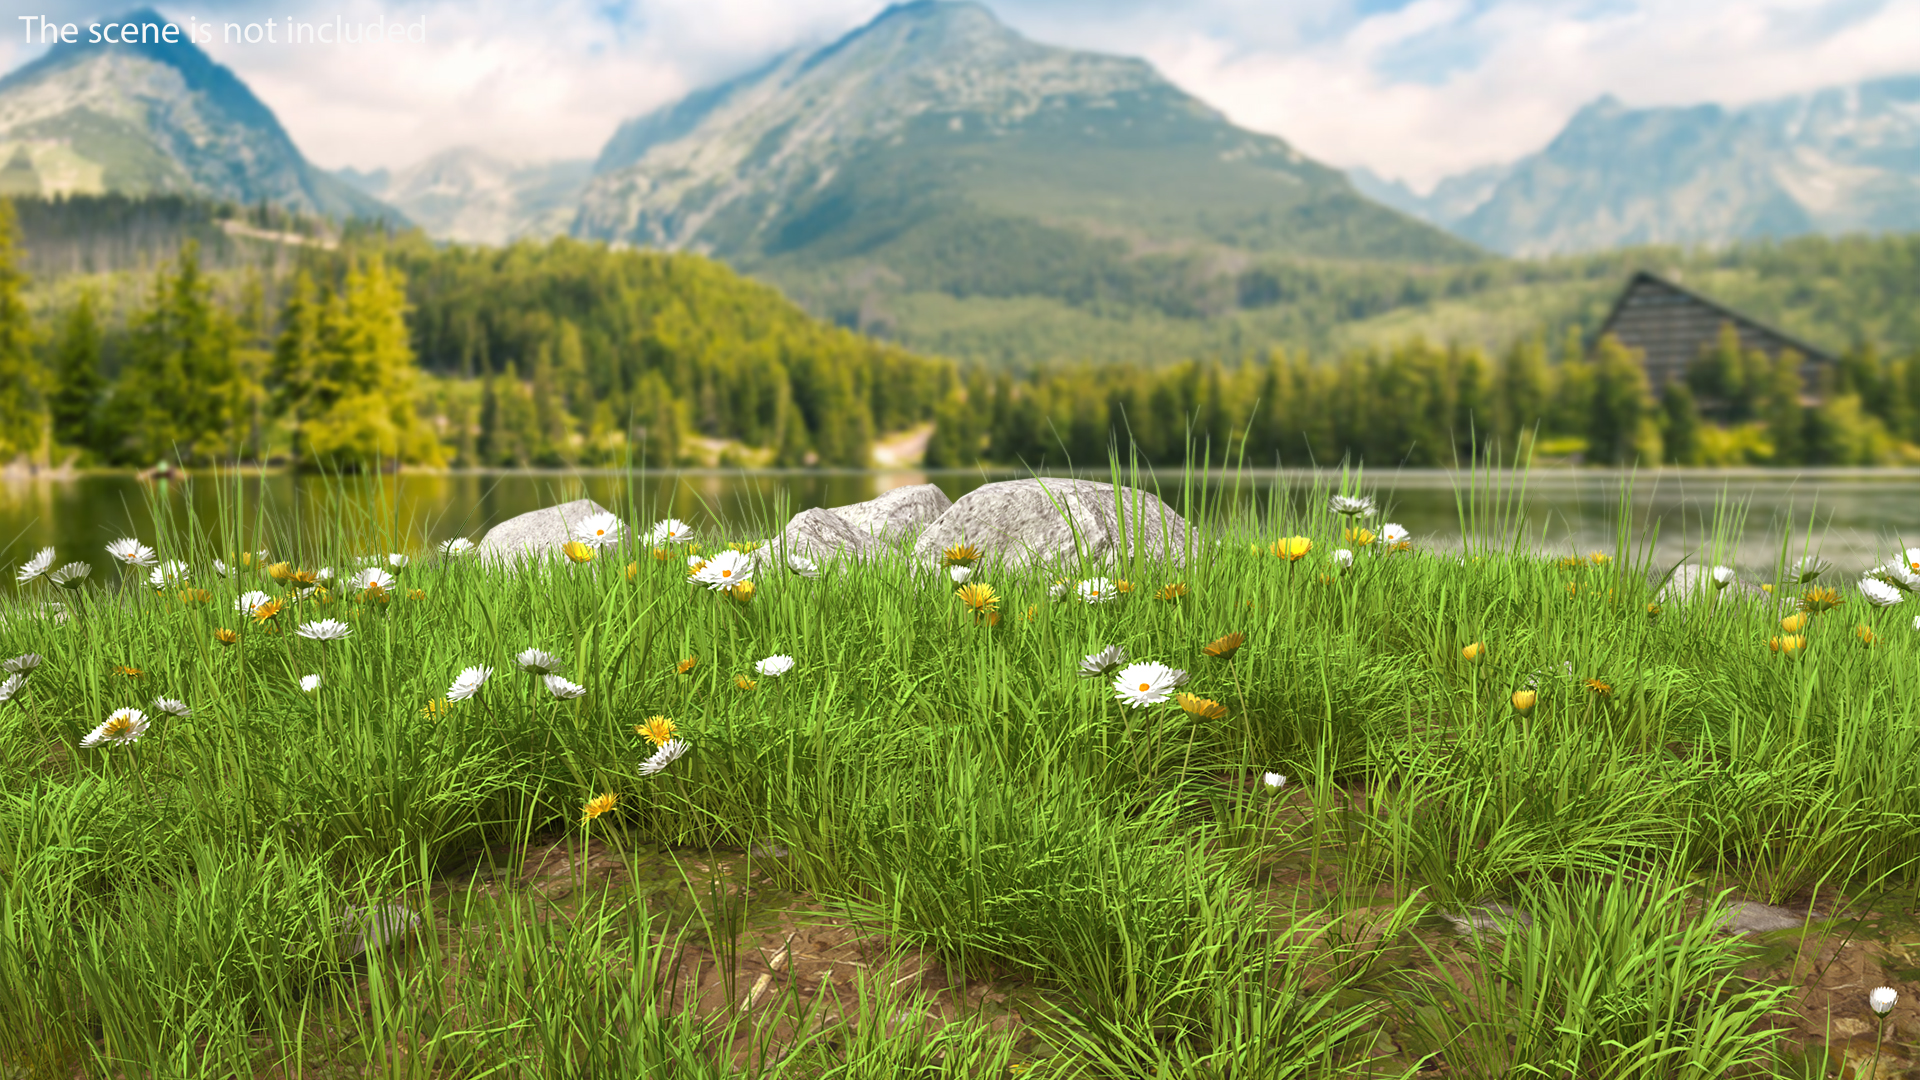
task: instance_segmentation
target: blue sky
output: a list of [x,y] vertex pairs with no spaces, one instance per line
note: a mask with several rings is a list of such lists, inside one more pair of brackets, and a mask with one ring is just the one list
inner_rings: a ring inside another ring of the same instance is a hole
[[[1365,165],[1423,188],[1445,174],[1526,154],[1546,143],[1579,105],[1608,92],[1634,105],[1747,102],[1887,74],[1920,73],[1920,2],[1896,0],[986,0],[1003,20],[1037,41],[1145,57],[1177,83],[1246,126],[1283,136],[1308,153],[1338,166]],[[511,158],[592,157],[619,122],[797,45],[825,42],[865,22],[885,7],[877,0],[364,0],[162,0],[154,5],[174,19],[426,19],[427,44],[294,49],[217,44],[207,50],[238,72],[277,113],[310,158],[325,166],[402,167],[450,145],[477,145]],[[40,51],[22,44],[18,13],[81,22],[124,8],[91,0],[9,0],[0,34],[0,68],[10,68]]]

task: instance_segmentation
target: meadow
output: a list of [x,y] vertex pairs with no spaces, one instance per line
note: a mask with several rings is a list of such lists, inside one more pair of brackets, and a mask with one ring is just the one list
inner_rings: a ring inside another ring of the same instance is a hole
[[[1524,474],[1459,475],[1460,551],[1436,551],[1388,529],[1389,516],[1337,514],[1334,496],[1365,493],[1365,476],[1275,477],[1298,497],[1187,499],[1195,524],[1180,558],[1016,570],[963,552],[920,566],[903,546],[877,562],[755,566],[749,588],[708,589],[688,569],[770,535],[767,520],[656,542],[650,506],[616,505],[624,534],[509,573],[421,535],[377,497],[341,498],[334,536],[313,540],[235,495],[204,528],[153,506],[154,533],[118,551],[57,551],[4,612],[0,652],[15,669],[0,710],[0,1071],[9,1076],[1551,1077],[1888,1076],[1912,1068],[1919,1042],[1920,624],[1898,542],[1874,587],[1803,561],[1820,538],[1783,534],[1775,561],[1679,596],[1626,512],[1607,551],[1540,555],[1526,529]],[[1691,545],[1700,568],[1724,561],[1742,511],[1731,503]],[[1772,913],[1773,930],[1724,933],[1729,912]]]

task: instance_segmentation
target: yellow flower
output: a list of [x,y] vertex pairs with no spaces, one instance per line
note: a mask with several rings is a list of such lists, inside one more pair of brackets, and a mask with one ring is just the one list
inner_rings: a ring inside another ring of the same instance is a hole
[[1116,593],[1127,594],[1135,590],[1131,582],[1125,579],[1121,579],[1115,582],[1114,589]]
[[1816,587],[1808,590],[1799,598],[1798,605],[1803,612],[1816,613],[1830,610],[1843,604],[1844,600],[1836,589],[1825,587]]
[[744,674],[736,676],[735,683],[738,688],[744,691],[752,691],[757,685],[755,681],[747,678]]
[[654,716],[648,718],[645,722],[634,727],[636,733],[646,738],[656,747],[664,744],[675,736],[678,727],[674,721],[664,716]]
[[594,557],[594,549],[577,540],[570,540],[562,545],[562,551],[569,560],[576,564],[583,564],[591,561]]
[[1476,641],[1464,647],[1461,651],[1462,658],[1469,662],[1477,662],[1483,659],[1487,653],[1487,647],[1481,642]]
[[736,601],[743,603],[751,601],[756,593],[756,584],[750,581],[742,581],[727,588],[727,594]]
[[1773,583],[1762,583],[1761,588],[1765,593],[1770,594],[1773,592]]
[[1000,599],[992,586],[982,583],[970,583],[957,590],[956,595],[969,610],[977,617],[981,617],[996,610]]
[[1228,714],[1226,708],[1218,702],[1186,692],[1180,692],[1176,699],[1182,710],[1191,715],[1204,719],[1222,719]]
[[1305,557],[1313,547],[1313,540],[1303,536],[1295,536],[1275,540],[1269,549],[1274,556],[1293,562]]
[[282,561],[273,563],[266,568],[267,575],[274,580],[284,582],[289,580],[292,576],[292,569],[290,563]]
[[651,552],[653,558],[657,561],[665,562],[670,561],[674,558],[674,553],[670,549],[659,547],[654,547]]
[[675,670],[676,674],[684,675],[692,670],[697,665],[697,656],[690,656],[677,662],[675,666]]
[[1511,703],[1516,711],[1523,714],[1529,713],[1534,707],[1537,701],[1537,692],[1529,689],[1514,691],[1511,697]]
[[1578,555],[1570,555],[1559,560],[1558,564],[1560,569],[1568,571],[1572,571],[1580,569],[1584,566],[1584,561]]
[[390,602],[390,595],[387,590],[376,583],[370,583],[363,591],[361,599],[377,603],[384,605]]
[[1156,592],[1155,599],[1163,601],[1174,601],[1188,595],[1189,589],[1186,584],[1176,582],[1164,586]]
[[729,550],[744,553],[750,553],[760,547],[760,543],[748,542],[732,542],[727,545]]
[[1649,603],[1646,607],[1647,614],[1650,620],[1658,618],[1662,611],[1661,605],[1657,603]]
[[625,576],[628,581],[636,580],[639,570],[639,564],[636,562],[630,562],[625,569]]
[[191,604],[208,602],[211,598],[211,592],[205,589],[188,587],[179,590],[179,597],[183,602]]
[[430,719],[444,715],[449,710],[449,703],[443,699],[435,699],[428,702],[421,710],[422,714]]
[[996,627],[1000,625],[1003,617],[999,611],[995,610],[986,613],[984,620],[989,627]]
[[239,636],[236,631],[224,628],[215,630],[214,637],[219,644],[230,646],[237,643]]
[[407,595],[409,600],[416,601],[420,601],[426,599],[427,593],[422,589],[418,588],[410,589]]
[[1358,547],[1364,547],[1373,543],[1377,537],[1373,532],[1363,527],[1351,527],[1345,530],[1345,539]]
[[941,554],[946,566],[965,565],[970,565],[980,560],[982,553],[978,548],[969,543],[962,543],[946,547]]
[[269,600],[254,607],[252,617],[256,623],[265,623],[274,618],[284,607],[284,601],[278,598]]
[[1566,587],[1569,595],[1577,595],[1579,588],[1579,584],[1576,582],[1569,582]]
[[285,580],[301,586],[313,586],[317,580],[317,572],[310,570],[292,570],[287,573]]
[[1597,550],[1589,553],[1587,560],[1595,566],[1603,566],[1612,560],[1612,556]]
[[583,814],[582,823],[585,824],[613,809],[619,797],[613,793],[605,793],[586,802],[583,806]]
[[1204,646],[1202,650],[1205,655],[1222,660],[1230,659],[1245,642],[1244,634],[1237,632],[1231,632],[1220,637]]
[[1613,688],[1611,684],[1597,678],[1591,678],[1584,681],[1587,688],[1597,696],[1602,697],[1610,696]]
[[145,674],[144,670],[127,665],[114,665],[112,669],[114,673],[119,674],[133,680],[137,680],[143,678]]
[[1773,652],[1793,655],[1804,649],[1807,640],[1803,635],[1788,634],[1771,638],[1768,646]]
[[1780,622],[1780,628],[1789,633],[1798,633],[1805,628],[1809,620],[1809,616],[1805,611],[1783,618]]
[[1863,624],[1857,626],[1855,630],[1855,634],[1864,645],[1870,646],[1875,643],[1876,637],[1873,631],[1869,626]]

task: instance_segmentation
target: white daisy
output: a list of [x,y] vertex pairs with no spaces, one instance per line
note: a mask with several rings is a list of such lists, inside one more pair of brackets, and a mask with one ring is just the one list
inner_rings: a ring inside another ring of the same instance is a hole
[[48,578],[51,583],[61,588],[75,589],[83,585],[91,570],[90,563],[75,561],[64,565],[52,571]]
[[1127,662],[1127,654],[1123,646],[1113,645],[1100,652],[1085,656],[1080,665],[1080,676],[1088,678],[1099,678],[1107,676],[1119,670]]
[[90,748],[105,743],[120,745],[130,745],[144,735],[148,729],[149,721],[145,714],[136,708],[127,707],[116,710],[100,725],[82,739],[81,746]]
[[706,564],[707,559],[699,554],[687,555],[687,564],[690,574]]
[[1904,598],[1904,594],[1894,586],[1872,578],[1863,578],[1857,584],[1858,589],[1868,602],[1877,607],[1887,607],[1901,602]]
[[1065,580],[1059,580],[1049,586],[1049,595],[1051,600],[1057,601],[1063,599],[1072,587],[1072,583]]
[[1913,628],[1916,632],[1920,632],[1920,616],[1915,616],[1913,623]]
[[186,563],[178,560],[171,560],[153,567],[149,574],[150,585],[157,590],[180,584],[189,578],[189,569]]
[[442,542],[439,549],[443,556],[454,558],[464,557],[472,552],[475,548],[475,544],[470,539],[463,537],[455,537]]
[[339,620],[330,618],[300,624],[295,632],[299,637],[322,642],[337,641],[350,635],[351,629],[347,624]]
[[0,683],[0,703],[11,701],[24,689],[27,680],[24,674],[12,674]]
[[192,711],[186,703],[177,699],[158,697],[153,702],[153,706],[158,712],[180,718],[186,718],[192,716]]
[[42,655],[35,653],[25,653],[9,659],[0,664],[0,670],[14,674],[30,674],[42,664],[43,660]]
[[212,561],[212,566],[216,576],[224,578],[231,577],[233,572],[231,567],[222,560],[215,557]]
[[314,579],[317,585],[329,582],[333,579],[334,573],[332,569],[328,567],[322,567],[314,571]]
[[462,670],[448,689],[444,699],[450,702],[459,701],[470,697],[477,693],[491,675],[492,668],[481,666],[471,666]]
[[963,585],[973,576],[972,568],[966,565],[955,565],[948,568],[948,574],[955,585]]
[[1906,548],[1897,561],[1907,567],[1910,572],[1920,574],[1920,548]]
[[766,677],[778,677],[787,673],[794,667],[795,662],[792,657],[779,654],[775,654],[755,663],[755,671],[759,674]]
[[322,680],[320,674],[309,674],[302,676],[299,680],[299,684],[302,691],[311,693],[315,691],[321,686]]
[[615,514],[602,512],[592,515],[581,522],[574,529],[575,537],[589,546],[597,548],[607,548],[616,544],[624,527]]
[[1884,1016],[1894,1007],[1898,999],[1898,992],[1891,987],[1881,986],[1871,991],[1869,997],[1869,1006],[1876,1015]]
[[1112,601],[1118,594],[1111,580],[1104,578],[1095,578],[1082,581],[1077,586],[1078,597],[1089,605]]
[[548,675],[559,671],[563,665],[559,658],[548,652],[535,648],[529,648],[516,655],[515,662],[523,672],[536,675]]
[[127,566],[144,567],[152,566],[157,559],[157,554],[153,549],[132,538],[124,538],[105,545],[110,556]]
[[679,759],[688,750],[688,744],[678,738],[672,738],[662,745],[644,762],[639,767],[639,773],[644,776],[657,774]]
[[1814,555],[1806,555],[1797,560],[1788,571],[1801,584],[1809,583],[1828,571],[1832,568],[1832,563]]
[[794,573],[805,578],[817,578],[820,572],[816,563],[802,555],[796,554],[789,554],[787,561],[789,569]]
[[410,564],[410,557],[402,553],[389,553],[386,558],[387,563],[390,568],[394,570],[402,570]]
[[1866,576],[1875,577],[1897,587],[1910,591],[1920,589],[1920,574],[1910,570],[1904,562],[1897,559],[1882,566],[1868,570]]
[[663,544],[684,542],[691,538],[693,531],[689,525],[679,519],[669,518],[656,523],[652,528],[650,538],[653,545],[658,546]]
[[1174,690],[1185,682],[1185,672],[1156,662],[1141,662],[1122,669],[1114,679],[1113,688],[1119,700],[1130,707],[1141,708],[1168,700]]
[[1276,772],[1265,772],[1262,777],[1264,785],[1269,788],[1277,790],[1281,788],[1285,785],[1287,778],[1283,775]]
[[235,611],[252,618],[258,608],[271,602],[274,598],[266,593],[255,589],[242,594],[235,602]]
[[1375,511],[1371,498],[1362,496],[1348,496],[1334,495],[1330,501],[1331,512],[1349,516],[1361,516],[1370,515]]
[[1400,524],[1390,522],[1381,527],[1380,539],[1390,547],[1410,541],[1410,531]]
[[50,546],[40,550],[20,567],[16,579],[16,584],[25,585],[37,579],[52,569],[56,550]]
[[1353,551],[1343,548],[1334,550],[1332,557],[1334,562],[1343,569],[1352,567],[1354,559]]
[[349,590],[358,592],[376,588],[384,592],[393,590],[395,583],[393,576],[385,570],[375,567],[368,567],[357,572],[348,579],[347,586]]
[[746,553],[730,550],[718,553],[696,572],[692,574],[690,580],[706,585],[709,589],[720,590],[750,580],[752,573],[752,560]]
[[557,699],[566,700],[578,698],[584,695],[586,691],[584,687],[556,674],[549,674],[544,677],[544,683],[549,692]]

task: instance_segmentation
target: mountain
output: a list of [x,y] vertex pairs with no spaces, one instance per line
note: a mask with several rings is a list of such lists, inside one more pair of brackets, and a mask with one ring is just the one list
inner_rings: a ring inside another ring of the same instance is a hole
[[1488,200],[1514,167],[1510,164],[1491,164],[1443,179],[1426,195],[1418,194],[1402,181],[1383,177],[1363,166],[1348,170],[1348,178],[1362,194],[1392,208],[1429,222],[1445,226],[1462,219]]
[[336,176],[400,211],[435,238],[472,243],[504,244],[520,238],[542,239],[566,234],[577,212],[580,193],[592,175],[592,162],[562,161],[528,164],[506,162],[473,147],[446,150],[397,173],[382,168],[366,174],[343,168]]
[[1544,255],[1650,243],[1693,244],[1800,235],[1920,230],[1920,75],[1877,80],[1735,108],[1709,104],[1686,107],[1630,108],[1607,96],[1581,109],[1545,149],[1513,164],[1482,202],[1465,208],[1432,206],[1422,215],[1487,248],[1518,255]]
[[1247,131],[1168,82],[1144,61],[1050,47],[1023,39],[977,3],[923,0],[895,6],[830,46],[783,55],[765,66],[622,125],[598,160],[573,229],[576,236],[713,254],[780,284],[813,309],[848,323],[914,340],[920,311],[971,303],[962,319],[1050,318],[1073,311],[1123,319],[1142,309],[1196,319],[1233,305],[1230,272],[1254,257],[1459,262],[1481,257],[1470,245],[1361,196],[1341,173],[1309,159],[1279,138]]
[[[187,42],[132,44],[88,43],[83,36],[79,43],[53,45],[46,54],[0,79],[0,194],[186,194],[248,204],[266,202],[295,212],[336,217],[399,217],[389,207],[306,161],[273,114],[232,72]],[[148,8],[112,20],[163,25],[170,21]]]

